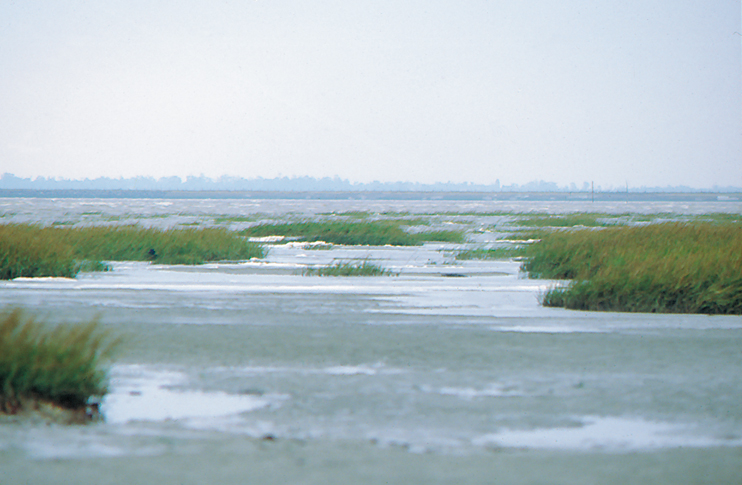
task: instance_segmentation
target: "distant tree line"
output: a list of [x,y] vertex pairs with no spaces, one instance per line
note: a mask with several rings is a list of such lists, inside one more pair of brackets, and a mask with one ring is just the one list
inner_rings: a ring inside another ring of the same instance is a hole
[[[184,179],[176,176],[158,178],[141,176],[129,178],[117,178],[101,177],[81,180],[38,177],[34,178],[22,178],[5,172],[0,178],[0,189],[61,190],[149,190],[170,191],[174,190],[195,191],[336,191],[351,192],[355,191],[424,192],[440,191],[445,192],[588,192],[592,190],[590,183],[585,182],[579,187],[573,183],[568,186],[560,186],[556,183],[539,180],[521,184],[501,185],[499,179],[492,184],[482,184],[443,182],[428,184],[413,182],[378,182],[358,183],[335,177],[316,178],[305,176],[300,177],[254,178],[247,179],[239,177],[223,176],[216,178],[189,176]],[[711,190],[694,188],[686,186],[605,188],[596,185],[594,190],[601,192],[742,192],[741,187],[722,187],[714,186]]]

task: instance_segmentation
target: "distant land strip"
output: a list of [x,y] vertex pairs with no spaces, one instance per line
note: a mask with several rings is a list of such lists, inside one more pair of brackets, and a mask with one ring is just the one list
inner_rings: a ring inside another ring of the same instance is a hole
[[301,199],[334,200],[443,200],[496,201],[560,201],[641,202],[645,201],[692,202],[739,202],[742,198],[742,193],[692,192],[675,193],[667,192],[597,192],[593,194],[584,192],[504,192],[442,191],[438,192],[424,191],[277,191],[209,190],[89,190],[67,189],[58,190],[14,189],[0,189],[0,198],[121,198],[144,199]]

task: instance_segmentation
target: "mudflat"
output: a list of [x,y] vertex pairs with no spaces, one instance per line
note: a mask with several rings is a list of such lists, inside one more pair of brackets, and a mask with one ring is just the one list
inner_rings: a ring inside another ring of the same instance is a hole
[[[470,232],[469,243],[429,243],[413,247],[339,246],[318,251],[293,240],[272,245],[265,259],[191,266],[164,265],[145,262],[115,262],[108,273],[82,273],[76,278],[29,278],[0,282],[0,306],[20,305],[50,322],[85,321],[99,314],[102,326],[125,339],[110,369],[111,391],[100,406],[106,421],[74,427],[19,420],[0,425],[0,483],[381,483],[738,483],[742,468],[742,317],[581,312],[540,306],[538,297],[558,281],[525,279],[518,260],[456,260],[455,251],[497,244],[498,216],[472,216],[471,228],[495,224],[494,231]],[[397,276],[344,277],[302,276],[302,267],[371,260]],[[432,223],[447,227],[462,221],[441,216]],[[174,219],[185,207],[168,205]]]

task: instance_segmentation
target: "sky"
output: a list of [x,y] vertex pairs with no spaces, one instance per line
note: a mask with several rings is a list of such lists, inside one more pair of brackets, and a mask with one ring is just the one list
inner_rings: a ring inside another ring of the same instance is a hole
[[518,184],[541,179],[563,185],[592,181],[604,187],[685,185],[691,187],[742,186],[742,14],[739,0],[603,0],[415,1],[279,0],[75,1],[0,1],[0,172],[23,177],[93,178],[98,177],[232,176],[246,178],[287,176],[338,177],[355,182],[457,182]]

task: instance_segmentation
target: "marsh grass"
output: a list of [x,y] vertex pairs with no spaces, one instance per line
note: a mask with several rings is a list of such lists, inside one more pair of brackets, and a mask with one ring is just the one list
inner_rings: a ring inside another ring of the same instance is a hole
[[417,244],[421,244],[424,242],[443,242],[456,243],[458,244],[466,242],[464,231],[454,230],[436,230],[432,231],[425,231],[416,233],[412,235],[418,240]]
[[143,228],[136,226],[118,226],[114,227],[89,227],[71,231],[63,235],[79,256],[92,260],[136,261],[153,261],[165,264],[200,264],[211,261],[228,260],[243,260],[264,256],[262,246],[247,241],[233,232],[219,228],[190,228],[163,230]]
[[696,215],[687,215],[667,213],[647,214],[625,213],[620,214],[600,213],[583,213],[561,214],[534,213],[532,214],[512,214],[517,218],[510,223],[518,226],[541,227],[545,228],[552,227],[574,227],[578,226],[591,227],[609,227],[619,225],[636,225],[644,223],[678,222],[693,223],[706,222],[716,224],[738,223],[742,222],[742,215],[733,213],[715,213]]
[[258,220],[262,217],[267,217],[263,214],[251,214],[253,215],[241,216],[236,216],[222,215],[214,217],[214,222],[217,224],[231,223],[250,222],[254,222]]
[[693,221],[700,222],[707,222],[715,224],[742,223],[742,215],[734,213],[711,213],[708,214],[693,216]]
[[328,243],[342,245],[358,245],[381,246],[385,245],[402,246],[418,245],[428,241],[453,242],[463,242],[465,237],[462,231],[434,231],[414,233],[409,233],[404,230],[400,221],[384,221],[351,222],[347,221],[311,221],[277,224],[261,224],[242,230],[241,234],[250,237],[264,237],[273,235],[295,237],[300,237],[307,242],[324,241]]
[[0,225],[0,279],[10,279],[23,276],[28,277],[51,276],[74,277],[79,271],[106,268],[100,261],[152,261],[165,264],[199,264],[210,261],[229,260],[243,260],[264,256],[263,246],[247,241],[234,232],[217,228],[189,228],[165,230],[143,228],[136,226],[106,226],[69,228],[45,227],[23,224]]
[[76,260],[75,265],[75,274],[82,272],[106,272],[112,270],[111,266],[101,261],[85,260]]
[[521,246],[516,246],[512,247],[503,247],[484,249],[484,248],[461,251],[456,254],[456,259],[461,260],[491,260],[506,259],[525,256],[526,252],[525,248]]
[[64,324],[49,326],[31,317],[24,316],[19,308],[0,314],[0,411],[10,415],[21,411],[25,403],[32,401],[43,401],[68,409],[83,409],[90,398],[104,396],[108,390],[108,369],[106,364],[122,341],[114,338],[95,320],[85,324]]
[[460,217],[469,216],[481,217],[494,216],[506,216],[517,215],[518,213],[511,212],[505,211],[481,211],[483,212],[475,211],[443,211],[438,213],[428,213],[428,215],[455,216],[462,216]]
[[499,239],[503,241],[509,241],[513,242],[520,241],[538,241],[543,237],[547,235],[552,233],[553,231],[549,229],[537,229],[535,230],[514,232],[504,235]]
[[365,219],[376,215],[372,212],[368,211],[345,211],[343,212],[324,212],[317,214],[322,216],[339,217],[345,217],[355,219]]
[[9,225],[0,225],[0,279],[11,279],[19,277],[36,277],[51,276],[74,277],[80,269],[72,246],[59,240],[58,234],[63,231],[68,231],[72,229],[42,228],[37,226],[21,224],[11,224]]
[[516,225],[535,227],[572,227],[576,226],[595,227],[604,227],[618,224],[622,222],[619,216],[601,213],[576,213],[572,214],[562,214],[552,215],[544,214],[520,216],[512,223]]
[[338,262],[334,264],[326,266],[306,268],[301,274],[305,276],[388,276],[392,275],[391,271],[385,269],[368,261],[363,261],[362,263],[354,262]]
[[320,251],[325,250],[332,250],[334,246],[331,244],[326,243],[319,241],[311,243],[304,244],[303,248],[305,250],[316,250]]
[[381,222],[403,226],[418,226],[422,225],[427,226],[431,224],[428,218],[418,216],[414,218],[409,212],[401,213],[376,213],[368,211],[347,211],[343,212],[325,212],[317,214],[334,222],[345,220],[347,222]]
[[700,223],[663,223],[637,227],[617,227],[598,230],[556,231],[543,236],[540,241],[527,247],[528,259],[523,268],[533,277],[574,280],[569,286],[550,290],[543,298],[543,305],[585,310],[681,313],[742,314],[742,226],[738,224]]
[[394,221],[402,226],[429,226],[432,224],[430,220],[422,217],[415,217],[413,218],[405,218],[397,219]]

